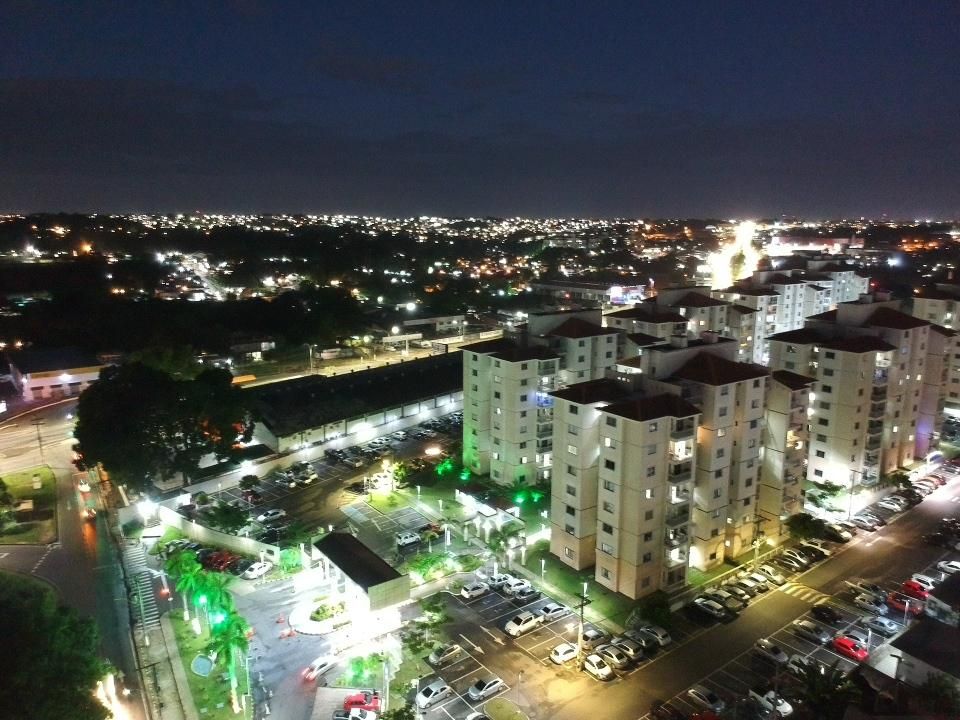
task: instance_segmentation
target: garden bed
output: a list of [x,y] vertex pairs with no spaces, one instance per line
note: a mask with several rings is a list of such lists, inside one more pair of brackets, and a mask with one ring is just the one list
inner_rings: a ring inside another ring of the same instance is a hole
[[[56,491],[56,478],[52,470],[45,466],[4,474],[2,478],[15,502],[33,501],[32,510],[14,515],[17,521],[0,531],[0,544],[47,544],[57,540]],[[41,486],[38,490],[33,488],[33,475],[39,476]]]

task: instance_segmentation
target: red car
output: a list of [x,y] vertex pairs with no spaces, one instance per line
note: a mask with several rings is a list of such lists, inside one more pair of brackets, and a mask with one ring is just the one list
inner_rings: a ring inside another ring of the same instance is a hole
[[344,711],[349,711],[355,708],[358,708],[379,713],[380,709],[380,697],[378,691],[374,690],[360,692],[346,697],[343,704]]
[[832,642],[833,649],[839,653],[849,658],[859,662],[865,661],[869,654],[867,649],[852,638],[840,635],[834,638]]
[[923,601],[927,600],[929,597],[929,592],[920,584],[912,580],[908,580],[903,583],[901,587],[901,592],[906,595],[912,598]]
[[897,610],[903,612],[907,611],[916,616],[920,615],[923,611],[923,603],[915,599],[906,597],[895,592],[890,592],[887,598],[887,604]]
[[209,560],[209,566],[215,570],[222,571],[233,561],[238,559],[236,555],[227,551],[219,551],[212,555]]

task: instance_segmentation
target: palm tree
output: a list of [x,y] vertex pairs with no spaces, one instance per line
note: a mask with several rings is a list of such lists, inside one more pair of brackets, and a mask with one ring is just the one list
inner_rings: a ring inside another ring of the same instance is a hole
[[204,572],[202,576],[202,593],[206,597],[208,606],[212,612],[221,611],[228,614],[234,610],[233,598],[228,589],[233,580],[233,576],[221,573],[212,573]]
[[249,638],[250,626],[244,618],[232,610],[222,621],[211,627],[212,634],[206,649],[216,661],[225,659],[230,683],[231,701],[234,713],[240,712],[240,708],[237,691],[238,686],[237,671],[237,655],[246,654],[249,648]]
[[811,716],[823,720],[841,720],[856,691],[856,687],[839,667],[839,659],[829,666],[824,666],[817,662],[808,662],[799,676],[800,684],[798,690]]
[[193,554],[182,552],[178,552],[167,560],[166,569],[176,580],[176,590],[181,593],[184,609],[184,621],[189,622],[188,596],[194,596],[200,589],[202,582],[201,574],[203,570]]

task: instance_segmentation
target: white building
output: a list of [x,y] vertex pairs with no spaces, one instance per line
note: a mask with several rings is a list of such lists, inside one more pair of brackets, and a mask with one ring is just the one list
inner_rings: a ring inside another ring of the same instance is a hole
[[75,348],[66,348],[54,350],[31,349],[8,352],[9,378],[17,391],[25,402],[31,402],[77,396],[98,379],[100,372],[106,365],[94,355]]

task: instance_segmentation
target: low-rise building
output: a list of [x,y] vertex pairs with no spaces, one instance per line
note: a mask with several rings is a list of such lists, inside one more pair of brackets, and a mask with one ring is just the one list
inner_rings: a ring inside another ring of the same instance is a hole
[[23,401],[28,402],[77,396],[99,377],[100,371],[107,365],[94,354],[75,348],[46,349],[30,348],[7,353],[10,380]]

